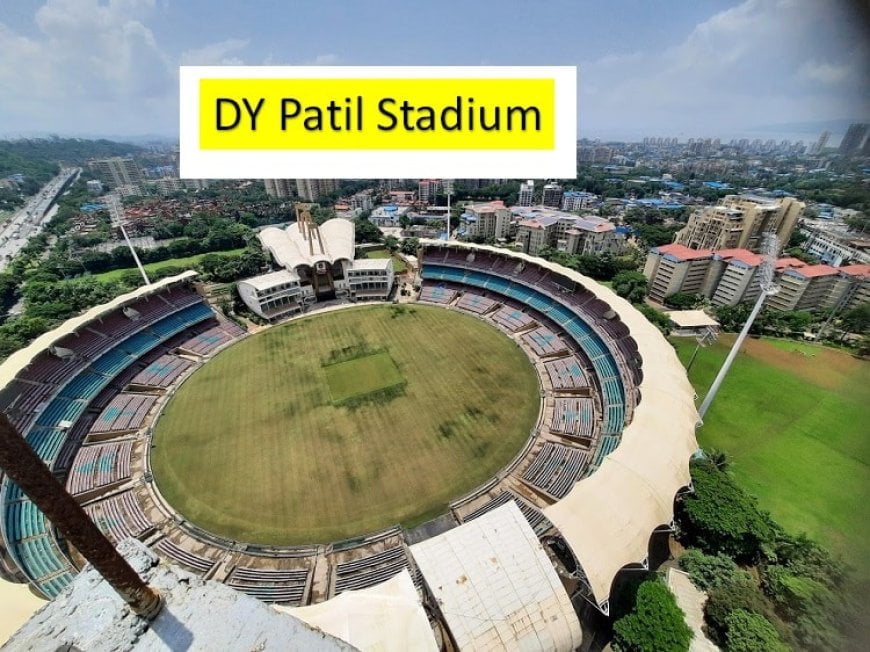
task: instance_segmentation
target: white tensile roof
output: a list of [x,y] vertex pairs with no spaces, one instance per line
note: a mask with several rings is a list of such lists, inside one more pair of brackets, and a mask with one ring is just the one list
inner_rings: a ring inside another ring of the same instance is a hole
[[324,261],[331,264],[340,259],[354,260],[354,223],[342,218],[335,218],[322,223],[312,237],[300,231],[298,222],[294,222],[284,229],[268,227],[262,230],[258,236],[263,246],[270,251],[275,262],[288,269],[292,270],[301,265],[313,266],[317,262]]
[[250,286],[256,290],[266,290],[279,285],[299,281],[298,275],[294,272],[289,270],[284,269],[275,272],[271,272],[239,281],[239,284],[245,284]]
[[345,592],[323,603],[296,608],[274,605],[274,609],[293,616],[362,650],[376,650],[380,652],[403,652],[410,650],[437,652],[438,648],[431,628],[410,575],[406,569],[397,575],[384,582],[366,589]]
[[582,638],[579,622],[563,585],[537,537],[515,503],[511,501],[480,517],[435,537],[411,546],[411,553],[439,607],[460,650],[574,650],[580,646]]
[[702,310],[677,310],[665,312],[669,319],[679,328],[719,327],[719,323]]
[[689,459],[698,447],[694,432],[699,419],[694,403],[695,393],[673,348],[657,328],[629,303],[610,289],[574,271],[538,258],[489,246],[431,240],[421,240],[425,246],[450,246],[481,250],[525,260],[558,273],[577,282],[608,304],[626,326],[637,345],[642,362],[643,379],[638,386],[640,400],[635,408],[632,421],[624,430],[619,445],[592,475],[579,481],[564,498],[543,510],[545,515],[559,530],[582,567],[595,600],[600,606],[608,600],[613,579],[622,566],[647,560],[650,535],[655,528],[673,521],[673,503],[676,492],[689,483]]
[[54,329],[39,336],[27,346],[11,354],[0,366],[0,388],[4,387],[15,378],[18,373],[30,364],[33,358],[39,353],[59,341],[64,337],[77,331],[91,322],[135,300],[158,292],[167,287],[182,281],[191,280],[199,274],[191,270],[174,276],[165,278],[123,294],[106,303],[91,308],[80,315],[69,319]]

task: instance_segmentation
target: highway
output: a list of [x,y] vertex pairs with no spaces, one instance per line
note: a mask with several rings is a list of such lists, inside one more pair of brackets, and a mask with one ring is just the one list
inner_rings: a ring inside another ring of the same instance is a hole
[[63,168],[60,173],[47,184],[35,195],[28,200],[27,204],[16,212],[11,219],[0,226],[0,271],[4,271],[10,262],[28,242],[30,238],[40,233],[56,211],[55,201],[70,181],[74,181],[80,172],[81,168]]

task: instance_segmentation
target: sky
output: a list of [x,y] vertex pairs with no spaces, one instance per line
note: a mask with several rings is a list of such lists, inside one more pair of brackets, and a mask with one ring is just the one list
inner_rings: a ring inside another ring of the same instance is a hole
[[743,2],[704,0],[670,0],[665,3],[642,0],[551,0],[545,3],[492,0],[391,1],[313,0],[1,0],[0,5],[0,137],[57,134],[63,136],[178,136],[178,65],[578,65],[578,137],[637,140],[645,136],[784,138],[815,140],[829,121],[870,120],[870,41],[866,14],[854,9],[867,3],[842,0],[747,0]]

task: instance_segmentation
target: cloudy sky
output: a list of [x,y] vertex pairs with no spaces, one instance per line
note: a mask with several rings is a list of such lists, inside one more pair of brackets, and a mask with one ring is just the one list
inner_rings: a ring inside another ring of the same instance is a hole
[[181,64],[496,65],[578,65],[580,137],[633,138],[646,136],[800,137],[814,140],[825,121],[870,119],[867,23],[853,8],[867,3],[842,0],[748,0],[739,3],[710,0],[638,0],[518,2],[511,0],[448,0],[421,2],[323,0],[1,0],[0,5],[0,135],[177,135],[177,68]]

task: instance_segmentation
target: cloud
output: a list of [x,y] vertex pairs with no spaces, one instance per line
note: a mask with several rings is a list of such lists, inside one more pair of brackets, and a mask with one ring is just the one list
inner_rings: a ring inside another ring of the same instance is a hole
[[847,79],[850,74],[850,70],[848,66],[844,65],[836,65],[828,63],[821,63],[814,61],[808,61],[799,69],[798,74],[802,77],[811,81],[816,81],[827,84],[837,84]]
[[94,0],[49,0],[35,13],[36,35],[31,37],[16,33],[0,23],[0,86],[5,90],[0,98],[2,110],[9,123],[21,125],[24,131],[55,130],[62,121],[68,129],[74,123],[82,130],[104,127],[107,114],[120,122],[118,129],[132,129],[138,115],[172,98],[176,75],[172,61],[158,47],[153,33],[146,23],[155,8],[155,0],[110,0],[107,5]]
[[243,65],[243,60],[236,56],[227,56],[246,48],[249,42],[247,39],[240,39],[232,38],[226,40],[210,44],[201,48],[188,50],[182,53],[180,59],[182,65]]
[[[831,5],[810,0],[747,0],[698,24],[684,37],[659,51],[606,56],[580,65],[580,136],[593,135],[597,131],[634,129],[633,135],[727,136],[763,124],[864,116],[870,113],[864,72],[867,56],[861,33],[849,26],[848,16]],[[838,92],[832,92],[834,83],[839,85]]]

